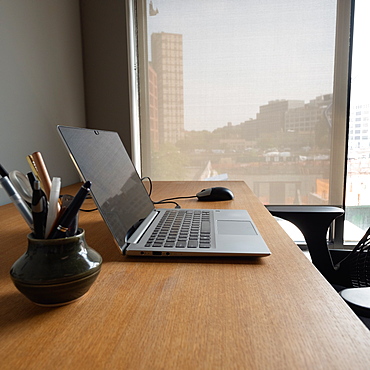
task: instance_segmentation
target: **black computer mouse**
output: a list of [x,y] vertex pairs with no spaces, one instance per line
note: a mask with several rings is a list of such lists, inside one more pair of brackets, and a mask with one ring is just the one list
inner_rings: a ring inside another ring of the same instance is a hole
[[210,188],[204,189],[197,193],[196,195],[199,201],[217,201],[232,200],[234,197],[233,193],[228,188],[222,187],[214,187]]

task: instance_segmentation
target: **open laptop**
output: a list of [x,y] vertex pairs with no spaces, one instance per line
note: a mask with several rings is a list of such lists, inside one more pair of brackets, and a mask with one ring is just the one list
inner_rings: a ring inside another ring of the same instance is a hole
[[212,256],[270,256],[270,251],[246,210],[203,210],[175,209],[156,209],[145,188],[117,132],[62,126],[58,126],[58,130],[77,169],[83,180],[92,182],[91,193],[102,216],[109,228],[119,248],[123,254],[145,256]]

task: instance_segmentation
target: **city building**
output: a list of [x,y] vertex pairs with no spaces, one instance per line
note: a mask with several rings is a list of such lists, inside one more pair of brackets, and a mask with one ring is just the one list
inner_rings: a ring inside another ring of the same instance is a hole
[[369,134],[370,112],[370,104],[364,104],[362,105],[357,105],[351,111],[349,126],[348,148],[350,152],[362,152],[366,157],[370,158],[370,138]]
[[158,117],[158,100],[157,73],[149,62],[148,71],[148,83],[149,87],[148,91],[149,99],[149,117],[150,125],[149,123],[150,131],[150,142],[151,146],[154,151],[159,151],[159,140]]
[[312,132],[317,130],[317,125],[322,123],[324,126],[329,127],[331,126],[331,119],[332,111],[331,113],[332,101],[332,94],[327,94],[325,95],[319,96],[312,100],[310,102],[299,107],[291,108],[286,112],[285,117],[285,131],[293,132],[306,133]]
[[269,101],[268,104],[260,106],[260,110],[256,117],[258,124],[258,130],[259,134],[263,133],[280,132],[285,131],[285,116],[287,111],[291,109],[304,107],[304,101],[300,100],[276,100],[272,101]]
[[151,36],[151,44],[152,66],[157,75],[158,107],[158,122],[159,144],[170,143],[174,144],[178,141],[184,138],[184,104],[183,81],[183,53],[182,34],[162,33],[153,33]]

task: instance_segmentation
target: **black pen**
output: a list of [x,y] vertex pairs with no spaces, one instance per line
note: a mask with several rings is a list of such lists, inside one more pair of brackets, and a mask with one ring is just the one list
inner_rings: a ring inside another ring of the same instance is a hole
[[[77,214],[71,223],[67,232],[66,233],[66,237],[72,236],[76,235],[78,228],[78,214]],[[70,195],[63,195],[61,199],[61,213],[62,215],[64,211],[66,211],[71,203],[74,197]]]
[[36,239],[41,239],[45,238],[45,230],[47,214],[47,202],[45,193],[41,189],[40,182],[36,180],[34,184],[32,199],[32,210],[34,230],[33,234]]
[[28,172],[27,175],[29,181],[32,189],[34,189],[34,184],[37,179],[36,178],[34,174],[32,173],[34,172]]
[[9,177],[9,174],[1,164],[0,165],[0,175],[3,177]]
[[58,223],[58,226],[52,229],[48,238],[51,239],[62,238],[66,237],[66,234],[71,224],[74,220],[87,195],[90,192],[91,182],[87,181],[80,189],[65,212],[62,214]]

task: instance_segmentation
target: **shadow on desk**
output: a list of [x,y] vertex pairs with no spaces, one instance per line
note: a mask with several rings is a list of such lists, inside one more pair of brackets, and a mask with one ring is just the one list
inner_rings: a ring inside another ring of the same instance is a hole
[[37,306],[22,295],[16,290],[13,291],[15,292],[5,293],[0,296],[0,332],[6,328],[14,326],[21,325],[42,315],[44,319],[44,317],[49,314],[57,308],[45,307]]
[[[123,255],[118,247],[117,247],[111,234],[105,223],[101,220],[97,220],[96,222],[90,222],[83,226],[86,234],[86,240],[89,246],[97,251],[103,257],[103,263],[116,262],[144,262],[167,263],[204,263],[223,264],[227,263],[232,264],[254,264],[252,265],[264,264],[263,260],[270,257],[268,256],[264,257],[238,256],[193,256],[189,257],[183,256],[181,257],[165,256],[158,257],[154,256],[147,257],[137,256],[127,256]],[[97,229],[99,229],[99,233],[95,233]],[[90,238],[90,235],[94,235],[94,238]]]
[[194,257],[196,256],[189,257],[183,256],[185,257],[143,257],[127,256],[123,256],[121,261],[127,262],[166,263],[187,263],[210,264],[236,264],[259,265],[264,265],[264,259],[267,257],[262,257],[226,256],[220,257],[214,256]]

